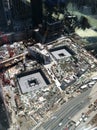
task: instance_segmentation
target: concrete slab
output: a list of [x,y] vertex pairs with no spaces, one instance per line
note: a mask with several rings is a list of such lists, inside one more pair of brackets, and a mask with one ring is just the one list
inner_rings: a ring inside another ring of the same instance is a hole
[[67,57],[70,57],[71,55],[67,50],[63,49],[59,50],[58,50],[51,52],[54,57],[59,60],[60,59]]
[[43,87],[47,86],[48,82],[48,80],[45,75],[42,71],[43,70],[39,71],[41,70],[36,70],[34,71],[25,73],[24,75],[22,74],[21,76],[17,76],[18,83],[21,91],[23,94],[28,92],[36,90]]

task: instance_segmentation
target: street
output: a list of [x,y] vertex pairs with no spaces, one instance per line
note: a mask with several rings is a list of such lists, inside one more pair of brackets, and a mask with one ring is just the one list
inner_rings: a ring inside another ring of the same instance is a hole
[[[72,117],[79,111],[83,108],[89,103],[89,101],[88,97],[91,91],[91,89],[88,89],[88,90],[84,92],[77,97],[74,98],[68,102],[63,105],[60,110],[56,112],[53,116],[57,118],[51,119],[53,118],[51,118],[46,122],[41,125],[41,127],[42,129],[47,130],[58,130],[64,128],[64,127],[67,123],[68,122],[70,117]],[[62,123],[62,124],[60,127],[59,124],[61,121]],[[41,128],[39,127],[40,128],[36,128],[39,130]]]

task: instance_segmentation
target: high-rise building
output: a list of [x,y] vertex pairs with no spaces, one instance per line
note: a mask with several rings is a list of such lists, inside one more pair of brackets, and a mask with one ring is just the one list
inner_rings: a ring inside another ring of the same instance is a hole
[[11,10],[10,5],[10,0],[0,0],[0,25],[1,29],[5,27],[6,29],[10,29],[12,24]]
[[11,3],[12,12],[12,16],[14,20],[26,20],[30,18],[31,18],[31,7],[30,0],[29,1],[27,0],[12,0]]
[[2,89],[0,84],[0,130],[8,130],[8,129],[10,126],[10,118],[9,113],[6,108],[3,97],[2,93]]
[[29,1],[27,0],[11,0],[11,4],[10,2],[11,6],[11,10],[12,14],[11,12],[13,21],[13,27],[15,31],[23,31],[23,32],[28,29],[29,30],[31,28],[32,24],[31,18],[32,20],[31,15],[31,5],[30,0]]
[[10,28],[16,29],[18,31],[23,31],[28,29],[32,27],[30,26],[36,27],[40,24],[42,23],[42,0],[0,0],[0,25],[4,30],[4,27],[8,30],[10,31]]
[[6,24],[5,16],[4,11],[3,4],[2,0],[0,2],[0,27],[7,25]]
[[31,0],[32,14],[32,18],[33,26],[36,27],[40,24],[42,23],[42,0]]
[[30,0],[29,1],[27,0],[0,0],[0,17],[1,15],[0,20],[0,27],[2,27],[4,31],[4,26],[7,30],[11,31],[9,30],[15,27],[13,26],[17,26],[17,29],[19,26],[20,30],[18,31],[22,31],[24,29],[20,29],[27,25],[29,25],[29,20],[30,22],[32,18],[31,5]]

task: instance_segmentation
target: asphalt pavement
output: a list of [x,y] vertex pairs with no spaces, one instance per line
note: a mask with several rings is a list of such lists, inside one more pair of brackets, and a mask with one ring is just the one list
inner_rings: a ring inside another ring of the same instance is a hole
[[[61,107],[60,110],[59,110],[56,112],[55,113],[53,116],[54,118],[51,117],[48,121],[43,123],[38,129],[37,127],[37,130],[41,130],[39,129],[41,128],[45,130],[59,130],[63,129],[65,125],[66,125],[69,120],[70,122],[70,118],[72,117],[83,108],[85,107],[85,104],[86,106],[88,102],[89,104],[89,98],[88,98],[91,91],[91,89],[88,89],[88,90],[82,93],[78,96],[70,100]],[[61,121],[62,125],[60,127],[59,124]]]
[[80,102],[80,103],[72,107],[69,111],[70,112],[65,113],[64,116],[63,120],[61,121],[62,125],[60,127],[59,125],[58,123],[54,128],[50,129],[52,130],[60,130],[58,129],[63,130],[64,129],[68,121],[69,123],[70,119],[71,118],[78,112],[86,105],[89,103],[89,99],[86,98],[84,101],[85,102]]

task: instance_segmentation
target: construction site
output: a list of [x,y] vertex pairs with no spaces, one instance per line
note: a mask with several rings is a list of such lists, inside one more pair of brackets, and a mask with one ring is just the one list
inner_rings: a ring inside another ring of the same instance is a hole
[[[34,48],[36,48],[36,53],[38,53],[43,56],[40,58],[44,58],[42,53],[40,52],[43,50],[47,51],[50,57],[50,61],[45,63],[44,65],[41,59],[41,64],[38,59],[37,55],[35,55],[37,58],[34,57],[33,53],[29,53],[29,47],[25,47],[22,41],[20,42],[14,43],[10,45],[4,45],[0,48],[4,54],[4,52],[8,54],[6,55],[2,54],[1,63],[1,69],[2,67],[0,74],[1,83],[1,87],[3,95],[4,103],[5,101],[7,111],[9,111],[11,120],[10,119],[11,128],[16,130],[17,128],[15,127],[19,127],[22,130],[32,129],[48,118],[56,111],[61,108],[62,105],[70,100],[70,98],[73,98],[79,95],[86,89],[88,89],[88,86],[86,87],[81,87],[87,84],[92,85],[96,83],[96,79],[95,77],[95,82],[93,82],[94,80],[88,78],[91,73],[96,71],[97,70],[96,66],[97,62],[97,60],[92,56],[83,48],[77,43],[78,35],[76,40],[75,38],[74,40],[73,36],[67,37],[63,37],[62,35],[62,37],[51,44],[45,45],[41,44],[41,48],[38,48],[40,44],[36,44],[35,43]],[[13,56],[9,54],[15,49]],[[37,52],[37,48],[42,50]]]
[[[81,26],[81,21],[79,26],[77,23],[79,22],[77,16],[71,14],[67,10],[65,3],[60,3],[58,7],[57,7],[55,2],[50,9],[50,2],[49,4],[45,2],[45,14],[43,14],[43,23],[41,17],[39,20],[38,16],[40,13],[40,17],[42,12],[38,13],[41,10],[42,2],[39,9],[34,7],[38,2],[34,2],[31,6],[35,9],[35,14],[37,15],[37,19],[33,14],[33,26],[31,37],[27,36],[22,40],[16,40],[16,41],[9,39],[8,35],[4,34],[0,37],[2,41],[0,45],[0,106],[1,104],[0,111],[2,113],[4,113],[2,117],[0,115],[0,130],[65,130],[79,130],[84,125],[89,124],[94,125],[96,119],[93,119],[91,122],[92,117],[96,118],[97,113],[97,60],[95,56],[93,56],[91,52],[86,50],[86,41],[75,31],[76,27]],[[83,20],[86,24],[86,29],[88,25],[87,20],[84,17]]]

